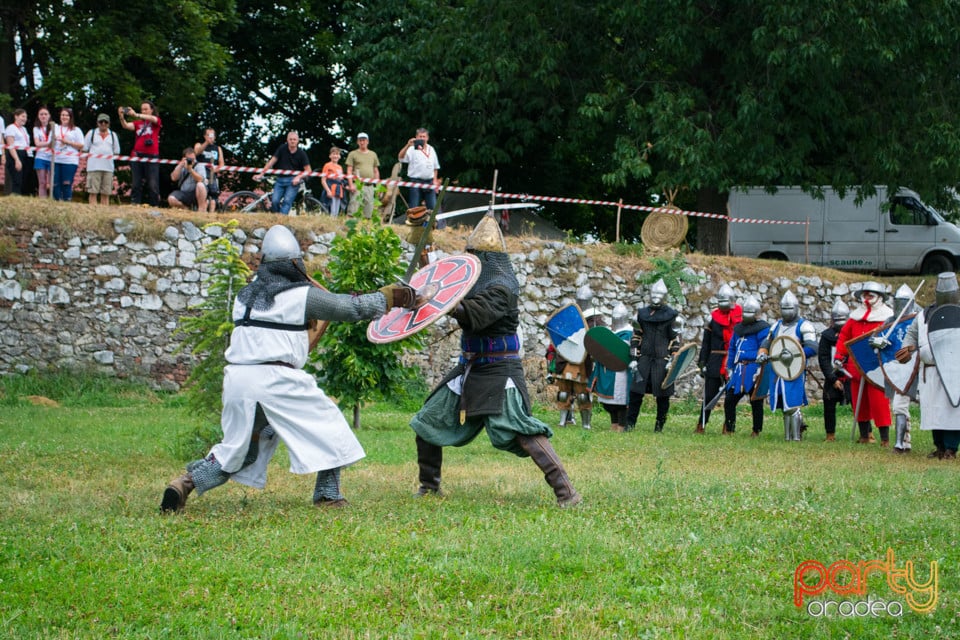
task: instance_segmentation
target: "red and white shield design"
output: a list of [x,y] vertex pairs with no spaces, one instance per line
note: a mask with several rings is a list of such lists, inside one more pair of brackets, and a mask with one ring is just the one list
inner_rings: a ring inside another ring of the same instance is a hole
[[401,340],[422,330],[453,309],[464,297],[480,276],[481,268],[479,259],[472,255],[466,254],[445,257],[430,264],[415,273],[410,279],[409,284],[420,292],[426,289],[436,289],[436,293],[423,305],[415,309],[393,308],[383,316],[369,324],[367,330],[367,339],[373,344],[384,344]]

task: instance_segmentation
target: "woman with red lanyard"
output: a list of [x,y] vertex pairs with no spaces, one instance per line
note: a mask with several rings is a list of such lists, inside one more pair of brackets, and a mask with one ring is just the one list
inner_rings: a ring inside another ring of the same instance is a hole
[[72,198],[73,184],[79,164],[80,153],[83,149],[84,137],[82,130],[75,126],[73,111],[69,108],[63,108],[60,112],[60,124],[54,127],[53,199],[69,202]]
[[32,155],[27,149],[30,145],[29,135],[26,128],[27,112],[23,109],[15,109],[14,114],[14,122],[5,128],[3,138],[7,146],[5,152],[9,156],[6,165],[6,179],[12,194],[23,195],[27,170],[28,158]]
[[[131,107],[118,107],[120,123],[123,128],[135,132],[135,139],[132,156],[154,160],[143,162],[135,160],[131,163],[132,177],[131,203],[136,204],[142,203],[143,181],[147,182],[147,201],[150,206],[159,206],[159,165],[156,161],[159,157],[159,136],[162,125],[157,109],[153,102],[145,100],[141,104],[140,113],[136,113]],[[125,119],[132,117],[133,121],[129,122]]]
[[52,164],[53,127],[49,109],[45,106],[41,106],[38,111],[33,130],[33,137],[34,145],[37,149],[34,164],[38,182],[38,196],[45,199],[48,195],[48,187],[50,187]]

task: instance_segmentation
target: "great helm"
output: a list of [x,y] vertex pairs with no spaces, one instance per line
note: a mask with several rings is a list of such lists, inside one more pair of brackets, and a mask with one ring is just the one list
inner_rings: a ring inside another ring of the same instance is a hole
[[744,323],[750,324],[756,321],[761,308],[760,300],[750,294],[744,301],[742,307],[742,318]]
[[948,304],[956,304],[960,303],[960,287],[957,280],[956,274],[952,272],[939,273],[935,291],[935,301],[937,305]]
[[796,297],[791,291],[787,291],[782,297],[780,301],[780,307],[781,319],[785,322],[790,323],[797,319],[799,312],[799,303]]
[[274,225],[265,233],[261,247],[261,263],[300,259],[303,255],[299,243],[291,230],[283,225]]
[[726,311],[732,307],[735,294],[734,290],[728,284],[724,283],[719,289],[716,294],[718,302],[719,309]]
[[882,300],[886,299],[887,293],[883,285],[874,281],[868,281],[862,284],[860,289],[854,292],[854,296],[859,302],[862,298],[862,295],[868,292],[876,294]]
[[833,305],[831,309],[831,319],[834,324],[843,324],[849,319],[850,309],[842,300],[838,298]]
[[652,285],[650,289],[650,306],[657,308],[662,306],[668,293],[667,287],[663,279],[661,278]]

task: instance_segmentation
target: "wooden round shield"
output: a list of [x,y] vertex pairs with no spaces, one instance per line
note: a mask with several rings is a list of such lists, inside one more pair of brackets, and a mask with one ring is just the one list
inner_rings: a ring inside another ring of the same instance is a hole
[[641,230],[641,239],[645,247],[662,250],[674,247],[682,243],[685,238],[688,228],[688,221],[686,216],[679,212],[679,208],[669,207],[677,209],[678,213],[655,212],[650,214],[643,223]]
[[803,348],[797,339],[788,335],[782,335],[775,338],[771,343],[769,349],[769,364],[775,374],[784,380],[789,381],[796,380],[803,373],[806,363],[806,359]]
[[479,259],[472,255],[466,254],[445,257],[430,264],[417,271],[410,279],[409,284],[420,292],[428,289],[437,291],[425,304],[415,309],[394,308],[377,320],[371,321],[367,329],[367,339],[374,344],[383,344],[398,341],[416,333],[430,325],[455,307],[464,297],[480,276],[481,267]]

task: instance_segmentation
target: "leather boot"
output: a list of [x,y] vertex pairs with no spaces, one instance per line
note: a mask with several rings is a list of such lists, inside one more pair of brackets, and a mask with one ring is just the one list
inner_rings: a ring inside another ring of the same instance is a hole
[[657,433],[662,432],[664,427],[665,421],[659,420],[658,419],[655,423],[654,428],[654,432]]
[[548,439],[543,435],[525,436],[520,434],[517,438],[518,444],[527,452],[535,463],[543,472],[547,483],[554,491],[559,507],[573,507],[582,501],[582,497],[574,488],[560,460]]
[[194,488],[193,480],[190,473],[186,473],[171,481],[167,486],[164,492],[161,504],[161,512],[165,513],[182,511],[185,505],[187,498]]
[[695,428],[694,434],[704,434],[705,432],[704,426],[702,424],[698,423]]
[[421,496],[429,494],[443,495],[440,488],[442,459],[442,447],[431,444],[424,440],[418,435],[416,439],[417,455],[419,470],[419,479],[420,485],[416,495]]

